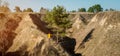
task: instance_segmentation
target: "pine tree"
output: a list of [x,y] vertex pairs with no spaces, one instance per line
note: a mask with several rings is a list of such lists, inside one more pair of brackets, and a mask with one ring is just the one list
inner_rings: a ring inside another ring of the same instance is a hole
[[67,14],[65,9],[63,8],[65,7],[60,6],[56,6],[58,7],[54,7],[51,11],[48,11],[44,20],[47,24],[48,22],[48,28],[52,30],[53,32],[54,34],[55,32],[56,37],[61,37],[59,36],[64,37],[65,35],[65,31],[66,29],[71,27],[71,24],[69,18],[68,20],[68,15],[70,14]]

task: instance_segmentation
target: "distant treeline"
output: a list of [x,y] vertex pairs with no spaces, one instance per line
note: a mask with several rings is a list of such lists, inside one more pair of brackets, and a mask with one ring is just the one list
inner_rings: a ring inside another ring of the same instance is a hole
[[100,4],[96,4],[88,8],[88,10],[85,9],[87,8],[80,8],[76,11],[77,10],[73,10],[70,12],[91,12],[95,13],[105,11],[116,11],[116,10],[112,8],[108,9],[106,9],[104,10]]
[[[116,10],[112,8],[108,9],[103,9],[101,5],[100,4],[96,4],[88,8],[88,10],[85,8],[78,8],[78,10],[73,10],[69,12],[90,12],[95,13],[105,11],[116,11]],[[4,0],[0,0],[0,12],[11,12],[11,11],[8,6],[10,4]],[[14,8],[15,12],[35,12],[31,9],[33,8],[28,8],[21,10],[19,6],[15,6],[15,10]],[[39,11],[39,12],[43,13],[47,13],[45,12],[48,11],[48,9],[41,7]]]

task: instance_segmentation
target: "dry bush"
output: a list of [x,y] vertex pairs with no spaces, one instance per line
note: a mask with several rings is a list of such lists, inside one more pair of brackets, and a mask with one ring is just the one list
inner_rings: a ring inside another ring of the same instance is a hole
[[10,9],[6,6],[0,6],[0,12],[10,12]]

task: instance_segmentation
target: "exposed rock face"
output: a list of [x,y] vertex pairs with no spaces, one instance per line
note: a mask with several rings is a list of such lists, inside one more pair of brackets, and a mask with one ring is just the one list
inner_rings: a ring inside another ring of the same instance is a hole
[[49,56],[47,55],[52,56],[69,56],[69,54],[59,45],[55,46],[53,42],[52,41],[50,45],[49,42],[49,41],[47,37],[47,33],[49,32],[42,21],[40,20],[41,16],[40,14],[34,13],[0,13],[0,55],[7,56]]
[[[67,37],[62,40],[61,40],[60,44],[56,44],[56,42],[51,39],[48,39],[47,37],[47,33],[50,31],[45,27],[45,23],[41,21],[41,14],[35,13],[0,13],[0,56],[70,56],[70,55],[74,56],[74,54],[78,55],[78,52],[80,56],[81,56],[80,54],[81,52],[83,56],[120,56],[120,35],[120,12],[99,12],[101,13],[97,13],[95,16],[92,14],[88,15],[82,14],[74,14],[75,16],[73,20],[74,22],[71,29],[72,29],[70,37],[74,37],[72,38]],[[93,18],[91,17],[94,16]],[[87,25],[86,23],[87,21]]]
[[[72,23],[73,21],[72,28],[67,31],[73,32],[72,33],[70,37],[75,37],[76,33],[79,33],[79,31],[82,32],[79,30],[83,30],[86,26],[91,20],[94,16],[96,14],[93,13],[81,12],[78,12],[74,13],[70,13],[70,14],[69,18],[73,18],[71,19]],[[69,35],[70,35],[70,34],[69,33]]]
[[20,16],[13,14],[14,15],[10,15],[6,13],[4,14],[5,13],[0,13],[0,51],[4,51],[3,52],[7,51],[12,44],[14,39],[17,34],[14,32],[17,27],[19,24],[17,24],[21,21],[21,17],[18,17]]
[[92,19],[89,24],[85,27],[86,28],[81,30],[83,31],[79,30],[77,31],[80,33],[76,33],[74,36],[75,40],[76,38],[76,43],[75,52],[78,53],[82,53],[83,56],[120,56],[120,50],[119,52],[120,48],[120,12],[101,12],[97,14],[92,18]]

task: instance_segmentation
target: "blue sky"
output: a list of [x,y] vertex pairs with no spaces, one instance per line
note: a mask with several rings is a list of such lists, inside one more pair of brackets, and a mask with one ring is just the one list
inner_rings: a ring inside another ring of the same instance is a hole
[[14,10],[15,6],[18,6],[22,9],[27,8],[31,8],[35,11],[39,11],[41,7],[42,7],[46,8],[51,9],[55,6],[57,5],[61,5],[65,7],[66,9],[70,11],[71,10],[77,10],[79,8],[83,8],[83,7],[87,9],[91,6],[95,4],[100,4],[104,9],[109,8],[107,9],[112,8],[118,10],[120,10],[120,0],[6,0],[9,2],[9,6],[12,10],[13,8]]

